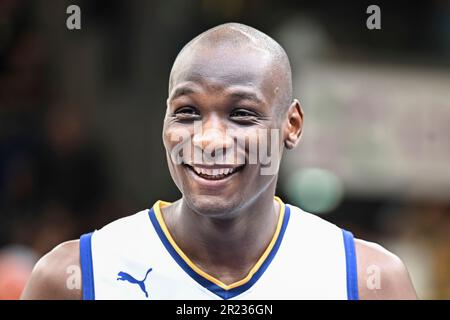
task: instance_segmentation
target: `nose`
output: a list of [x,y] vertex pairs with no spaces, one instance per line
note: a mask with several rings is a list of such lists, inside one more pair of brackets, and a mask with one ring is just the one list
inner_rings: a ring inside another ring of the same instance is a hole
[[232,146],[234,140],[227,130],[227,126],[221,118],[217,115],[212,115],[208,117],[204,117],[202,120],[194,122],[194,127],[193,144],[194,148],[199,149],[203,151],[208,150],[212,156],[215,156],[215,153],[219,150],[225,154],[226,150]]

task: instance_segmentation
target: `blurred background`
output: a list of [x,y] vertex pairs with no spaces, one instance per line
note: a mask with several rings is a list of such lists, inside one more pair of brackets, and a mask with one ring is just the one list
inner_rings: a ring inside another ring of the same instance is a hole
[[[117,0],[51,1],[0,0],[0,299],[17,299],[36,260],[61,242],[76,238],[109,222],[149,207],[158,199],[173,201],[180,196],[168,173],[161,137],[169,72],[178,51],[193,37],[211,27],[224,22],[241,22],[257,28],[273,37],[282,44],[290,57],[294,73],[294,90],[305,111],[305,125],[302,140],[297,149],[286,154],[280,175],[278,193],[284,201],[301,207],[353,232],[356,237],[378,242],[401,257],[408,267],[420,299],[450,299],[450,1],[439,0],[415,2],[401,1],[348,2],[345,6],[339,1],[199,0],[123,1]],[[372,3],[381,7],[381,30],[368,30],[366,9]],[[68,30],[66,7],[76,3],[81,9],[81,30]]]

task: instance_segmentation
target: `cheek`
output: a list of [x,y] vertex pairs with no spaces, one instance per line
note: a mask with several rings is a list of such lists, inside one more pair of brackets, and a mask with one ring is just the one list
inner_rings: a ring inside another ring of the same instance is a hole
[[173,125],[169,125],[164,127],[163,132],[163,143],[167,152],[170,154],[174,149],[179,148],[183,144],[188,143],[191,139],[191,129],[185,126]]
[[245,141],[245,151],[254,158],[257,157],[259,163],[260,156],[264,155],[269,156],[275,153],[279,153],[280,148],[280,144],[282,140],[281,133],[279,129],[273,128],[257,128],[259,129],[246,130],[242,130],[238,131],[235,138],[239,143],[240,148],[244,147],[244,139]]
[[245,143],[245,149],[248,150],[249,146],[252,145],[257,145],[258,143],[258,130],[254,128],[248,129],[250,128],[237,128],[239,129],[234,129],[232,137],[234,142],[239,143],[239,146],[244,146],[244,141]]
[[169,127],[164,126],[163,131],[162,137],[163,139],[163,143],[166,150],[168,153],[173,147],[174,141],[171,141],[174,139],[170,138],[173,136],[173,129],[172,129]]
[[182,168],[183,167],[178,166],[173,162],[171,158],[170,151],[166,149],[166,155],[168,168],[173,181],[179,190],[183,190],[182,175],[183,175]]

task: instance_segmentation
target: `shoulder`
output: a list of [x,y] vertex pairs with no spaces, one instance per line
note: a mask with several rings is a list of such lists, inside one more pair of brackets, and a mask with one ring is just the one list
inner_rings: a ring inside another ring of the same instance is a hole
[[21,299],[82,299],[81,282],[81,273],[79,253],[79,240],[71,240],[63,243],[59,245],[40,259],[34,268],[30,278],[22,294]]
[[400,258],[387,250],[378,244],[358,239],[355,239],[355,247],[357,259],[359,298],[364,300],[375,299],[418,299],[406,267]]

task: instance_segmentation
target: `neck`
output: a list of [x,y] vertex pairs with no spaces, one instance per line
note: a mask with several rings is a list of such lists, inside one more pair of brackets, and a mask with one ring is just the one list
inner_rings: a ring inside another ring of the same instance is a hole
[[279,203],[275,201],[272,193],[267,192],[254,200],[228,219],[218,219],[199,214],[190,209],[183,199],[162,210],[163,217],[172,236],[183,252],[201,269],[226,283],[236,281],[244,277],[262,255],[272,239],[278,222],[280,208]]

